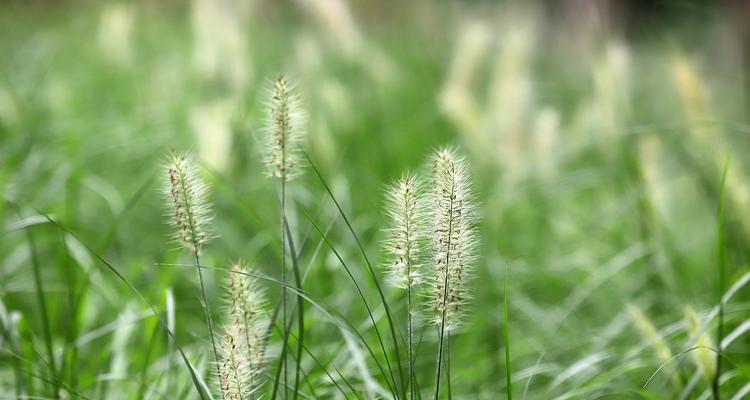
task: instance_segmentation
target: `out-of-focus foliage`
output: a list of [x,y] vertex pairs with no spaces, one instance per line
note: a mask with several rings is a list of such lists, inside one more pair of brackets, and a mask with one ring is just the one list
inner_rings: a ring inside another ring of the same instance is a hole
[[[6,1],[0,8],[0,212],[0,393],[52,396],[56,388],[63,398],[198,398],[187,370],[150,310],[95,255],[108,260],[174,327],[181,346],[211,385],[211,351],[190,258],[171,243],[158,187],[166,177],[160,167],[170,149],[198,153],[211,192],[216,238],[202,249],[204,265],[226,268],[239,258],[269,276],[279,277],[280,251],[277,183],[266,176],[259,148],[269,85],[282,72],[293,78],[309,118],[306,150],[353,224],[371,261],[379,265],[390,262],[381,245],[384,236],[383,187],[407,170],[426,172],[425,157],[441,145],[464,148],[479,202],[478,256],[464,323],[451,333],[451,391],[456,398],[498,399],[506,394],[502,314],[503,278],[509,272],[511,363],[515,396],[538,399],[565,398],[709,398],[716,346],[722,350],[721,393],[725,399],[749,391],[748,260],[750,256],[750,74],[750,10],[742,1],[669,3],[658,6],[613,1],[527,2],[264,1],[196,0],[189,2]],[[309,297],[357,326],[382,358],[368,315],[335,254],[324,244],[308,217],[323,230],[363,287],[369,303],[379,305],[355,240],[314,173],[307,173],[288,187],[289,215]],[[383,377],[360,344],[317,308],[308,306],[305,346],[326,368],[304,353],[302,393],[314,398],[343,398],[330,376],[347,391],[342,376],[364,397],[387,392]],[[432,396],[436,342],[434,326],[420,320],[416,373],[424,397]],[[723,340],[717,338],[719,247],[727,254]],[[219,320],[225,273],[206,270],[208,296]],[[403,291],[388,288],[386,295],[402,336],[406,330]],[[723,165],[727,162],[724,239],[717,244],[717,222]],[[43,314],[33,268],[40,270],[46,309]],[[280,352],[279,332],[270,336],[270,359]],[[263,281],[272,308],[280,287]],[[382,305],[373,311],[382,332],[388,330]],[[45,214],[70,231],[66,234],[43,218]]]

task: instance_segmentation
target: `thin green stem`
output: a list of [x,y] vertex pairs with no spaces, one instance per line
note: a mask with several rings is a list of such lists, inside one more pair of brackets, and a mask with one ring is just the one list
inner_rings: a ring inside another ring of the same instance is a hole
[[452,400],[452,387],[451,382],[452,384],[451,375],[451,350],[450,352],[451,344],[451,333],[449,330],[446,335],[446,354],[445,358],[446,362],[446,366],[445,370],[446,374],[446,381],[447,385],[446,386],[448,393],[448,400]]
[[[200,284],[203,301],[205,317],[207,322],[208,328],[216,365],[217,374],[220,374],[219,365],[219,359],[218,352],[216,346],[212,319],[210,314],[210,310],[207,297],[199,256],[197,250],[194,253]],[[223,399],[223,393],[222,396]]]
[[297,396],[301,369],[301,360],[303,347],[304,333],[304,305],[302,297],[300,294],[303,290],[302,285],[302,280],[300,272],[298,258],[297,258],[293,240],[289,226],[286,219],[284,219],[284,225],[289,245],[290,254],[292,255],[292,260],[295,283],[298,290],[297,294],[298,316],[298,331],[295,382],[293,394],[295,399]]
[[[287,283],[286,270],[286,238],[284,234],[284,223],[286,207],[286,177],[282,174],[281,181],[280,211],[281,215],[280,221],[281,229],[280,233],[282,246],[281,251],[282,260],[281,269],[281,278],[282,282]],[[286,332],[287,310],[287,291],[286,287],[282,287],[282,317],[285,339],[283,344],[285,349],[286,348],[288,339],[288,332]],[[287,399],[288,379],[288,366],[286,360],[286,349],[283,352],[284,356],[281,360],[283,370],[284,394],[284,398]],[[284,163],[284,152],[282,152],[282,165],[286,165]]]
[[[280,356],[279,354],[280,361],[276,369],[273,381],[272,395],[271,398],[275,399],[278,393],[281,372],[284,368],[284,363],[283,361],[286,357],[287,344],[289,339],[290,325],[288,328],[286,321],[282,319],[282,329],[283,341]],[[286,393],[286,386],[285,391]]]
[[193,212],[190,208],[191,203],[188,198],[188,189],[185,179],[179,179],[181,187],[181,192],[185,206],[188,219],[189,231],[190,231],[194,257],[199,278],[205,317],[207,323],[214,356],[215,366],[218,376],[220,375],[219,364],[219,357],[215,341],[213,326],[208,299],[200,263],[199,250],[199,240],[197,236],[197,230],[193,216]]
[[508,400],[512,400],[513,396],[512,385],[510,353],[510,343],[508,319],[508,269],[506,265],[506,270],[504,282],[504,301],[504,330],[506,375],[507,394]]
[[[448,240],[446,245],[445,268],[441,318],[439,332],[439,341],[436,371],[435,389],[434,400],[438,400],[439,396],[441,371],[444,348],[445,325],[447,305],[450,268],[450,252],[453,235],[453,212],[455,188],[456,181],[452,178],[451,183],[450,200],[447,236]],[[451,171],[453,177],[455,171]],[[455,169],[455,166],[450,167]]]
[[726,257],[724,243],[724,222],[725,216],[724,201],[727,171],[729,166],[730,157],[727,156],[723,169],[721,181],[718,212],[717,219],[717,240],[716,244],[717,248],[718,278],[718,291],[717,295],[719,308],[718,313],[717,341],[720,351],[716,353],[716,369],[715,374],[712,380],[712,394],[715,400],[720,400],[719,380],[722,366],[721,345],[724,335],[724,304],[722,297],[725,291],[726,269]]
[[[413,336],[412,313],[412,293],[411,282],[407,289],[407,330],[408,342],[409,364],[409,382],[410,399],[414,400],[415,393],[414,382],[414,367],[413,344]],[[409,271],[411,267],[407,267],[407,271]]]
[[410,399],[414,400],[415,393],[414,382],[414,367],[413,344],[412,307],[412,288],[413,284],[412,275],[412,263],[411,246],[408,242],[408,236],[412,228],[410,225],[409,210],[411,205],[409,192],[405,191],[404,196],[405,208],[406,212],[402,219],[405,221],[405,229],[407,236],[407,245],[405,249],[406,270],[407,280],[407,325],[409,374],[408,380],[409,394]]

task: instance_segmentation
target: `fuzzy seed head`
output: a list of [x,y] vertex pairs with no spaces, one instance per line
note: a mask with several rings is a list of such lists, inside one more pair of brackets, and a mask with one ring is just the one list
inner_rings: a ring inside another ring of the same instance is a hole
[[694,341],[695,350],[691,352],[691,356],[695,364],[703,375],[707,382],[711,382],[714,378],[716,373],[716,364],[715,353],[712,351],[715,347],[711,338],[707,331],[701,332],[701,321],[695,310],[688,305],[685,309],[685,313],[688,325],[688,332]]
[[172,152],[169,156],[166,168],[167,179],[165,187],[165,194],[169,210],[169,217],[174,227],[174,237],[180,244],[190,251],[200,252],[202,246],[214,236],[207,227],[212,218],[209,204],[207,200],[208,194],[208,188],[198,175],[197,167],[192,156],[188,153],[182,154]]
[[241,346],[238,342],[239,332],[227,332],[224,336],[219,348],[220,355],[219,368],[219,376],[222,398],[226,400],[241,400],[246,397],[249,390],[245,383],[248,379],[247,375],[248,367],[246,362],[243,358]]
[[288,181],[297,176],[300,170],[299,146],[305,133],[306,116],[301,107],[299,98],[295,93],[294,88],[288,81],[286,77],[282,75],[274,81],[271,90],[267,125],[265,129],[265,152],[264,157],[270,176]]
[[421,283],[421,268],[420,261],[422,254],[424,225],[423,188],[422,181],[413,175],[406,174],[387,188],[385,201],[386,213],[391,223],[387,230],[388,238],[385,243],[385,248],[389,255],[388,271],[393,285],[400,288],[407,289],[415,286]]
[[235,264],[226,281],[227,299],[226,319],[223,339],[219,345],[219,379],[223,397],[228,400],[253,398],[252,393],[256,391],[261,382],[264,359],[264,330],[263,315],[264,297],[262,291],[253,278],[247,275],[247,269],[240,264]]
[[640,308],[632,304],[627,304],[625,310],[633,322],[635,327],[639,332],[645,341],[649,344],[655,355],[657,360],[665,365],[665,370],[670,372],[668,373],[672,375],[671,382],[678,391],[682,391],[682,383],[678,374],[673,374],[674,369],[669,364],[673,356],[670,346],[661,334],[656,327]]
[[667,363],[673,356],[672,352],[665,340],[659,333],[657,329],[644,313],[639,308],[632,304],[626,304],[626,310],[633,322],[635,327],[643,337],[650,345],[654,351],[656,356],[660,362]]
[[431,202],[431,225],[428,232],[432,239],[432,252],[434,271],[432,303],[433,321],[438,324],[444,323],[447,331],[459,325],[461,313],[465,308],[467,296],[466,280],[475,258],[476,239],[473,226],[476,220],[472,191],[464,159],[451,149],[443,149],[435,152],[432,161]]

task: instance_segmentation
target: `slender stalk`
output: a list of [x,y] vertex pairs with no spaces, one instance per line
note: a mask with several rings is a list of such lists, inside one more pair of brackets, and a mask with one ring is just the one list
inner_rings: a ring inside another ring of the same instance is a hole
[[[410,399],[414,400],[415,393],[414,380],[414,365],[413,342],[412,308],[412,294],[411,283],[407,289],[407,330],[408,342],[409,364],[409,377],[408,381],[410,394]],[[410,267],[406,270],[410,271]]]
[[[281,280],[286,285],[287,280],[286,273],[286,238],[284,234],[284,227],[286,195],[286,176],[282,174],[281,181],[281,195],[280,206],[281,216],[280,220],[282,248],[281,249],[282,256],[281,273]],[[282,318],[285,338],[288,338],[288,333],[286,332],[287,310],[287,290],[285,286],[282,289]],[[282,366],[284,372],[283,376],[284,388],[284,398],[287,398],[288,383],[287,379],[288,375],[288,366],[286,362],[286,352],[284,351],[284,356],[281,360]],[[285,165],[285,152],[282,152],[282,165]],[[288,344],[286,340],[284,342],[284,348]],[[282,149],[286,147],[284,144],[281,145]],[[284,140],[284,136],[282,136],[282,140]]]
[[[433,158],[433,197],[434,203],[432,211],[434,221],[429,233],[433,235],[435,273],[434,284],[435,293],[432,299],[432,303],[435,314],[434,322],[439,326],[439,341],[436,368],[434,400],[439,399],[444,357],[446,360],[446,377],[450,380],[449,349],[446,339],[450,340],[450,331],[460,323],[460,312],[466,296],[464,286],[465,276],[474,258],[476,243],[473,226],[475,222],[474,207],[472,203],[472,192],[463,158],[452,149],[445,148],[436,152]],[[448,387],[450,397],[450,381]]]
[[204,311],[209,331],[210,338],[215,359],[217,373],[219,373],[218,364],[219,360],[218,353],[216,346],[212,320],[206,292],[205,287],[200,260],[197,250],[194,253],[200,284],[201,290],[204,306]]
[[[288,342],[290,335],[291,324],[287,324],[287,289],[286,266],[286,254],[287,242],[288,226],[286,223],[286,178],[283,174],[281,177],[280,196],[281,222],[282,258],[282,271],[281,275],[282,289],[282,334],[283,340],[279,368],[276,372],[276,381],[273,387],[271,399],[276,399],[278,392],[278,380],[283,369],[284,374],[283,378],[284,396],[286,399],[288,388],[288,366],[286,362],[287,348]],[[302,308],[302,303],[298,294],[299,312],[298,332],[300,339],[298,342],[294,390],[293,395],[295,399],[298,394],[299,379],[301,366],[301,354],[302,344],[301,342],[304,331],[304,316]],[[301,281],[298,276],[298,271],[295,270],[295,277],[298,289],[301,290]],[[291,235],[289,233],[289,246],[293,247]],[[293,261],[295,260],[296,255],[292,253]],[[283,161],[285,152],[281,152]]]
[[189,190],[185,179],[179,179],[181,189],[181,193],[186,209],[187,218],[192,242],[194,244],[192,248],[200,285],[204,311],[212,347],[217,374],[220,374],[219,365],[219,358],[216,346],[212,320],[201,266],[199,252],[199,246],[197,245],[201,240],[196,236],[197,230],[193,216],[193,210],[190,209],[191,202],[188,196]]
[[[277,395],[278,391],[279,383],[281,372],[285,366],[283,361],[286,357],[287,344],[289,339],[289,332],[292,327],[287,327],[286,321],[282,321],[283,329],[282,327],[283,342],[280,355],[280,362],[274,376],[274,383],[272,391],[271,399],[275,399]],[[286,393],[286,386],[285,391]]]
[[508,297],[507,293],[508,283],[508,269],[506,265],[506,270],[504,282],[504,297],[503,301],[504,307],[504,330],[506,374],[507,396],[508,400],[512,400],[513,396],[511,373],[510,350],[510,340],[508,326]]
[[726,258],[724,246],[724,216],[725,212],[724,205],[724,198],[727,172],[729,164],[729,157],[727,157],[724,164],[721,182],[719,204],[717,219],[717,258],[719,274],[718,281],[718,294],[717,292],[719,310],[718,315],[717,340],[718,350],[716,353],[716,370],[712,382],[712,394],[715,400],[720,400],[719,379],[721,372],[722,362],[721,351],[722,353],[721,345],[724,335],[724,304],[722,297],[725,291],[726,267]]
[[[411,299],[413,282],[412,273],[412,261],[411,246],[406,246],[405,252],[406,250],[405,258],[407,262],[407,315],[407,325],[409,369],[409,373],[408,382],[410,394],[410,399],[414,400],[414,393],[415,389],[414,384],[414,365],[413,346],[412,303]],[[411,232],[410,219],[408,214],[409,210],[409,191],[404,191],[405,210],[408,215],[404,215],[405,226],[405,230],[408,236]]]
[[407,336],[406,343],[408,354],[408,375],[405,379],[401,377],[403,396],[414,400],[415,393],[414,372],[413,327],[413,312],[412,295],[413,290],[420,282],[419,258],[421,241],[424,236],[424,228],[421,223],[423,217],[422,182],[418,177],[407,172],[402,175],[398,180],[387,186],[384,209],[389,221],[387,231],[387,238],[384,242],[385,248],[389,255],[387,269],[392,285],[400,289],[406,289],[406,312]]
[[297,397],[301,368],[301,361],[304,337],[304,304],[303,299],[300,293],[302,292],[302,278],[300,272],[299,264],[292,236],[287,220],[285,218],[283,222],[285,230],[288,237],[289,248],[292,260],[294,277],[297,290],[298,322],[297,352],[295,378],[295,384],[293,394],[295,398]]
[[[449,280],[450,271],[449,271],[451,240],[453,236],[452,230],[453,216],[453,210],[454,204],[453,200],[455,193],[455,186],[456,182],[453,179],[451,183],[449,214],[448,231],[447,235],[448,241],[446,248],[445,265],[446,270],[444,280],[441,317],[439,331],[439,341],[437,362],[436,369],[436,379],[434,400],[438,400],[440,388],[440,384],[441,370],[444,348],[445,325],[447,305]],[[455,169],[455,165],[451,165],[451,169]]]
[[446,381],[447,385],[446,385],[448,393],[448,400],[452,400],[451,371],[451,350],[450,352],[451,344],[451,335],[450,330],[447,332],[446,343],[446,370],[445,368],[446,374]]
[[[280,179],[280,230],[282,249],[281,281],[287,284],[286,267],[286,247],[287,239],[285,235],[286,207],[286,181],[293,178],[297,169],[298,162],[294,152],[305,131],[305,113],[301,108],[293,87],[284,75],[280,75],[274,82],[271,91],[271,99],[266,130],[266,142],[264,158],[269,168],[269,176]],[[301,343],[298,343],[296,365],[295,380],[293,388],[293,397],[297,398],[299,388],[302,350]],[[287,314],[287,289],[285,285],[282,289],[282,327],[286,330]],[[279,361],[284,371],[284,397],[287,398],[288,382],[288,366],[286,358],[286,352],[282,350],[283,358]],[[298,332],[301,336],[304,331],[303,322],[303,307],[299,307],[299,323]],[[284,348],[288,343],[288,334],[284,331]],[[277,384],[271,398],[275,400]]]

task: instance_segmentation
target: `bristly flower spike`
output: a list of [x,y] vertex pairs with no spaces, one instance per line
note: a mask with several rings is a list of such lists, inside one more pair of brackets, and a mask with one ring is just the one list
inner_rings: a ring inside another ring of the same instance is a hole
[[432,238],[434,271],[432,306],[434,317],[434,322],[448,330],[455,328],[459,324],[461,314],[467,300],[466,280],[475,258],[476,240],[474,229],[476,219],[473,193],[464,159],[452,149],[441,149],[434,154],[432,161],[432,202],[431,206],[432,224],[430,234]]
[[174,235],[181,245],[190,251],[199,253],[201,249],[213,236],[208,227],[212,217],[210,207],[207,199],[208,195],[207,187],[198,174],[197,167],[193,157],[188,153],[179,154],[173,151],[169,155],[166,169],[168,177],[168,183],[165,188],[165,193],[170,211],[170,218],[175,230]]
[[432,159],[432,206],[431,211],[433,222],[431,229],[435,274],[432,299],[433,321],[438,325],[439,341],[436,368],[434,400],[439,399],[441,372],[445,348],[445,336],[450,337],[450,331],[459,325],[461,313],[464,309],[467,295],[465,284],[468,272],[474,260],[477,240],[474,233],[475,214],[472,191],[465,162],[454,150],[442,149],[435,153]]
[[414,288],[422,282],[421,265],[425,220],[425,212],[422,181],[418,177],[407,173],[387,188],[385,202],[386,213],[390,221],[390,226],[387,231],[388,238],[385,242],[385,248],[389,255],[388,271],[391,283],[395,286],[406,290],[407,306],[407,331],[409,362],[409,374],[408,383],[410,398],[414,398],[416,390],[414,374],[413,317],[412,294]]
[[181,245],[193,254],[195,261],[195,265],[199,279],[204,312],[218,373],[222,373],[218,364],[219,357],[207,293],[201,268],[200,256],[201,248],[214,236],[207,227],[212,218],[210,207],[207,200],[208,194],[208,188],[200,178],[198,169],[193,157],[189,153],[179,154],[172,150],[169,155],[166,167],[166,171],[168,179],[165,188],[165,194],[170,212],[169,216],[175,228],[174,236]]
[[425,210],[422,197],[424,184],[421,179],[414,175],[407,173],[386,189],[385,204],[386,214],[390,221],[390,225],[387,231],[388,237],[385,243],[385,249],[389,254],[390,260],[388,266],[388,270],[392,284],[398,288],[407,289],[422,283],[420,262],[423,251],[423,238],[425,218]]
[[241,346],[238,342],[241,333],[236,331],[236,326],[230,324],[222,340],[219,344],[219,354],[220,358],[218,362],[219,379],[221,395],[222,400],[242,400],[246,398],[249,391],[247,384],[248,376],[248,367],[246,362],[243,358],[243,350]]
[[260,387],[264,361],[265,347],[264,325],[262,317],[265,302],[262,290],[253,277],[248,275],[248,269],[238,263],[233,266],[226,281],[227,299],[226,317],[223,340],[219,343],[219,379],[223,398],[227,400],[254,398],[253,394]]
[[270,176],[288,181],[297,176],[300,171],[300,164],[299,147],[306,132],[306,115],[302,108],[298,97],[293,86],[284,75],[280,75],[273,83],[271,90],[270,100],[265,133],[264,159]]

